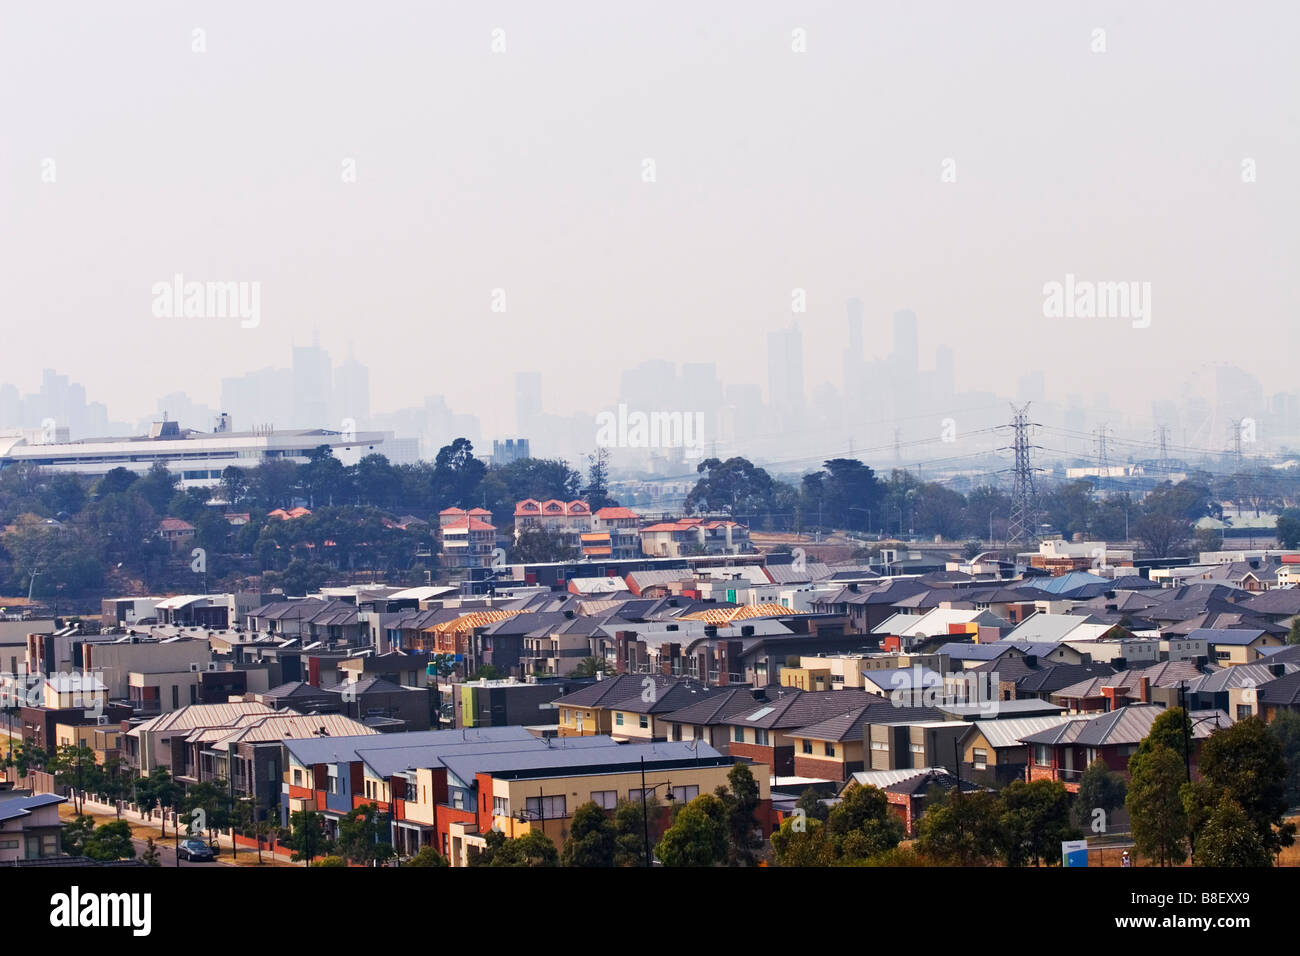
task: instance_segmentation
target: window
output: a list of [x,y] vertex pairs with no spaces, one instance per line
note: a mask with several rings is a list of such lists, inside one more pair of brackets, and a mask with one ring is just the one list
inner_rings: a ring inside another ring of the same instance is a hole
[[639,716],[639,728],[645,729],[649,727],[649,716],[644,714]]
[[1051,752],[1048,745],[1040,744],[1036,744],[1034,748],[1034,759],[1037,766],[1047,767],[1051,765]]
[[983,770],[987,768],[987,750],[983,749],[973,749],[973,761],[975,769]]
[[769,746],[769,734],[768,730],[760,728],[755,728],[755,744],[762,746]]
[[617,790],[608,790],[606,791],[593,791],[591,794],[591,800],[604,810],[612,810],[616,808],[617,802]]
[[529,819],[559,819],[567,816],[566,805],[566,799],[564,795],[548,796],[544,795],[540,797],[530,797],[525,801]]
[[328,775],[327,790],[329,794],[338,794],[339,790],[338,777],[335,768],[331,767]]
[[744,728],[740,726],[735,726],[733,729],[733,742],[745,742],[745,735]]
[[920,744],[912,743],[908,745],[910,753],[918,755],[924,755],[924,747]]
[[510,810],[508,797],[494,796],[493,801],[493,816],[510,816]]
[[629,801],[640,804],[643,799],[647,802],[653,801],[655,797],[655,793],[653,788],[646,788],[644,791],[640,789],[633,789],[629,790]]
[[1236,719],[1239,720],[1243,720],[1252,716],[1252,709],[1251,705],[1239,704],[1236,709],[1237,710]]
[[806,739],[802,741],[802,753],[810,755],[813,753],[813,743],[809,740]]
[[871,743],[871,749],[874,751],[879,751],[883,752],[889,750],[889,746],[887,742],[874,740]]
[[672,797],[674,801],[683,804],[690,802],[699,796],[699,788],[696,784],[691,786],[679,786],[671,788]]
[[292,780],[294,786],[302,786],[302,772],[299,768],[292,771]]
[[624,725],[624,716],[622,712],[615,712],[615,725],[620,727]]

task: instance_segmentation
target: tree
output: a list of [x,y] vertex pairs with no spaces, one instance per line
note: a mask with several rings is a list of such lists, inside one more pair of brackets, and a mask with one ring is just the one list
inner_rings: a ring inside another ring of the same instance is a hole
[[493,867],[554,867],[559,865],[559,854],[553,842],[540,830],[531,830],[522,836],[505,840],[496,850],[489,865]]
[[801,794],[796,804],[796,808],[802,810],[806,818],[824,822],[829,818],[830,808],[823,802],[819,793],[812,787],[808,787]]
[[568,837],[565,841],[561,856],[562,865],[570,867],[612,867],[615,863],[617,833],[613,823],[596,803],[588,801],[576,809],[570,824]]
[[245,470],[235,466],[227,466],[222,472],[220,485],[221,495],[232,508],[236,507],[247,497],[250,485],[248,476]]
[[1193,859],[1197,866],[1224,867],[1268,867],[1273,865],[1273,855],[1260,839],[1260,834],[1242,807],[1225,792],[1197,838]]
[[323,814],[315,811],[296,811],[290,815],[290,835],[286,843],[291,849],[291,860],[295,862],[309,862],[316,856],[330,852],[331,844],[325,833],[325,823]]
[[884,791],[872,786],[863,786],[853,783],[842,792],[840,801],[830,811],[826,826],[838,859],[848,862],[864,860],[897,846],[906,834],[903,824],[890,806]]
[[656,856],[667,866],[718,866],[726,861],[729,849],[728,833],[729,825],[727,808],[721,799],[712,794],[701,794],[680,810],[655,849]]
[[1292,620],[1288,634],[1287,641],[1288,645],[1295,645],[1300,644],[1300,615],[1296,615]]
[[59,746],[47,769],[54,775],[56,785],[69,789],[73,796],[74,810],[79,813],[83,807],[85,792],[95,790],[100,773],[93,749],[84,745],[67,744]]
[[138,480],[138,476],[128,469],[119,466],[109,470],[98,483],[95,490],[97,495],[101,497],[125,492],[130,486]]
[[705,459],[697,465],[697,472],[702,476],[685,499],[686,512],[702,512],[725,513],[734,517],[768,511],[774,491],[774,482],[767,472],[741,457],[734,457],[723,462],[716,458]]
[[1000,844],[999,820],[1001,809],[998,796],[988,791],[962,792],[955,788],[936,802],[927,799],[926,809],[917,826],[917,850],[939,862],[965,866],[981,866],[996,858]]
[[468,507],[478,503],[476,499],[479,486],[486,474],[486,465],[474,456],[472,442],[462,437],[441,448],[435,459],[433,480],[440,504]]
[[1162,866],[1180,865],[1187,857],[1186,844],[1188,832],[1187,814],[1180,793],[1185,777],[1183,762],[1175,751],[1164,745],[1155,745],[1145,751],[1140,750],[1130,758],[1129,767],[1130,780],[1125,802],[1131,819],[1131,829],[1136,849]]
[[601,447],[597,452],[588,456],[588,483],[581,493],[593,513],[605,507],[617,506],[618,502],[611,497],[608,492],[609,468],[609,449]]
[[414,856],[402,863],[403,867],[448,867],[450,862],[431,846],[427,846],[420,849]]
[[1133,531],[1137,540],[1153,558],[1162,559],[1175,554],[1185,547],[1192,534],[1192,522],[1186,519],[1164,514],[1147,514],[1138,519],[1133,526]]
[[545,563],[572,560],[577,557],[576,549],[568,543],[564,535],[538,527],[527,527],[519,534],[511,550],[514,561],[525,563]]
[[1003,859],[1010,866],[1023,866],[1032,861],[1034,866],[1059,861],[1060,843],[1082,835],[1070,822],[1070,795],[1061,782],[1053,780],[1037,780],[1026,782],[1017,780],[1004,788],[1000,796],[999,834]]
[[603,658],[591,656],[582,659],[576,666],[571,676],[580,677],[586,677],[595,676],[599,673],[605,672],[608,668],[607,661]]
[[1161,747],[1169,748],[1182,760],[1186,761],[1188,743],[1192,735],[1192,724],[1188,713],[1183,707],[1170,707],[1159,714],[1153,722],[1148,734],[1139,745],[1137,753],[1142,754]]
[[644,866],[646,856],[644,815],[657,817],[660,809],[658,801],[652,797],[648,799],[644,808],[640,800],[620,800],[616,805],[613,820],[615,831],[615,866]]
[[777,865],[783,867],[832,866],[836,861],[834,845],[830,839],[823,821],[807,816],[802,817],[795,815],[784,820],[777,832],[772,835],[771,840]]
[[1103,760],[1097,759],[1088,767],[1080,778],[1078,791],[1073,805],[1072,818],[1077,827],[1086,829],[1091,825],[1095,810],[1100,809],[1108,817],[1113,810],[1124,805],[1127,787],[1123,774],[1112,772]]
[[[151,817],[154,809],[166,810],[175,806],[179,790],[167,769],[163,767],[154,767],[148,776],[137,781],[135,785],[136,802],[140,809]],[[164,814],[161,827],[162,837],[166,837],[166,817]]]
[[132,841],[130,827],[125,821],[113,821],[99,826],[85,841],[82,848],[82,854],[96,861],[109,861],[135,858],[135,850]]
[[83,855],[86,843],[92,838],[95,827],[95,823],[92,817],[79,813],[72,821],[64,825],[61,839],[63,851],[69,855],[76,856]]
[[396,852],[388,838],[390,830],[387,816],[380,813],[377,804],[371,803],[353,809],[339,821],[336,851],[351,862],[371,866],[377,866],[393,858]]
[[1277,537],[1281,547],[1287,549],[1294,549],[1300,546],[1300,509],[1292,508],[1286,508],[1279,514],[1276,523]]
[[[1287,806],[1286,794],[1288,770],[1281,741],[1269,732],[1260,717],[1250,716],[1212,734],[1202,745],[1199,763],[1200,773],[1218,798],[1215,804],[1221,804],[1224,796],[1231,798],[1245,814],[1255,829],[1261,844],[1271,858],[1295,841],[1296,825],[1284,819]],[[1198,847],[1202,839],[1197,835]]]
[[42,747],[23,741],[6,759],[5,764],[6,768],[12,767],[17,769],[19,778],[25,778],[32,769],[43,769],[50,758]]
[[729,845],[729,861],[730,865],[749,866],[755,863],[757,855],[763,844],[761,829],[754,815],[760,799],[759,787],[748,767],[742,763],[737,763],[728,774],[729,787],[719,787],[717,795],[722,801],[727,814]]
[[1268,731],[1279,741],[1287,768],[1286,787],[1286,799],[1290,807],[1300,804],[1300,716],[1290,709],[1280,709],[1275,717],[1267,726]]
[[175,494],[180,481],[180,475],[170,470],[167,465],[159,461],[155,461],[146,474],[138,479],[131,487],[131,491],[142,496],[153,511],[158,514],[166,514],[168,506]]
[[159,850],[152,837],[146,837],[146,847],[140,858],[146,866],[155,867],[161,866],[161,862]]
[[181,808],[190,832],[205,832],[210,836],[217,831],[230,827],[232,812],[232,803],[228,787],[225,782],[219,780],[215,782],[205,781],[189,786],[184,793]]

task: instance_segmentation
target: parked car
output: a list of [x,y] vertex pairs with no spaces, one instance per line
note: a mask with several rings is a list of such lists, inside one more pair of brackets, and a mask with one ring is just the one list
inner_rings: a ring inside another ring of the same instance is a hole
[[179,859],[196,862],[214,861],[215,856],[208,842],[196,839],[189,839],[181,842],[177,851]]

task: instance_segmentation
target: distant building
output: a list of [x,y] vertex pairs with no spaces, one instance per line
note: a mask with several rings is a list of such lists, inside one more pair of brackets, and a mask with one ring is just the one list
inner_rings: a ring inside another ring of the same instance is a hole
[[529,446],[529,440],[525,438],[518,439],[494,440],[491,463],[497,467],[503,467],[514,462],[531,457]]
[[309,429],[204,432],[181,428],[176,421],[155,422],[148,435],[36,443],[21,435],[0,438],[0,469],[24,462],[50,471],[99,477],[118,467],[143,475],[158,461],[180,476],[182,488],[216,486],[225,467],[234,466],[248,471],[266,460],[286,460],[305,465],[309,451],[326,444],[345,465],[352,465],[368,454],[384,454],[392,433],[376,432],[345,433],[321,428]]

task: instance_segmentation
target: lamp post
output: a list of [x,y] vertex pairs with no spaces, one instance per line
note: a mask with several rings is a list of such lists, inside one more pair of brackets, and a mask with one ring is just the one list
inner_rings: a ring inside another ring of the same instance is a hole
[[643,831],[645,862],[646,867],[652,867],[652,854],[649,839],[647,789],[653,792],[661,786],[666,786],[668,790],[666,796],[670,802],[674,799],[670,781],[647,788],[645,780],[645,759],[641,756],[640,761],[641,785],[641,799],[643,807]]

